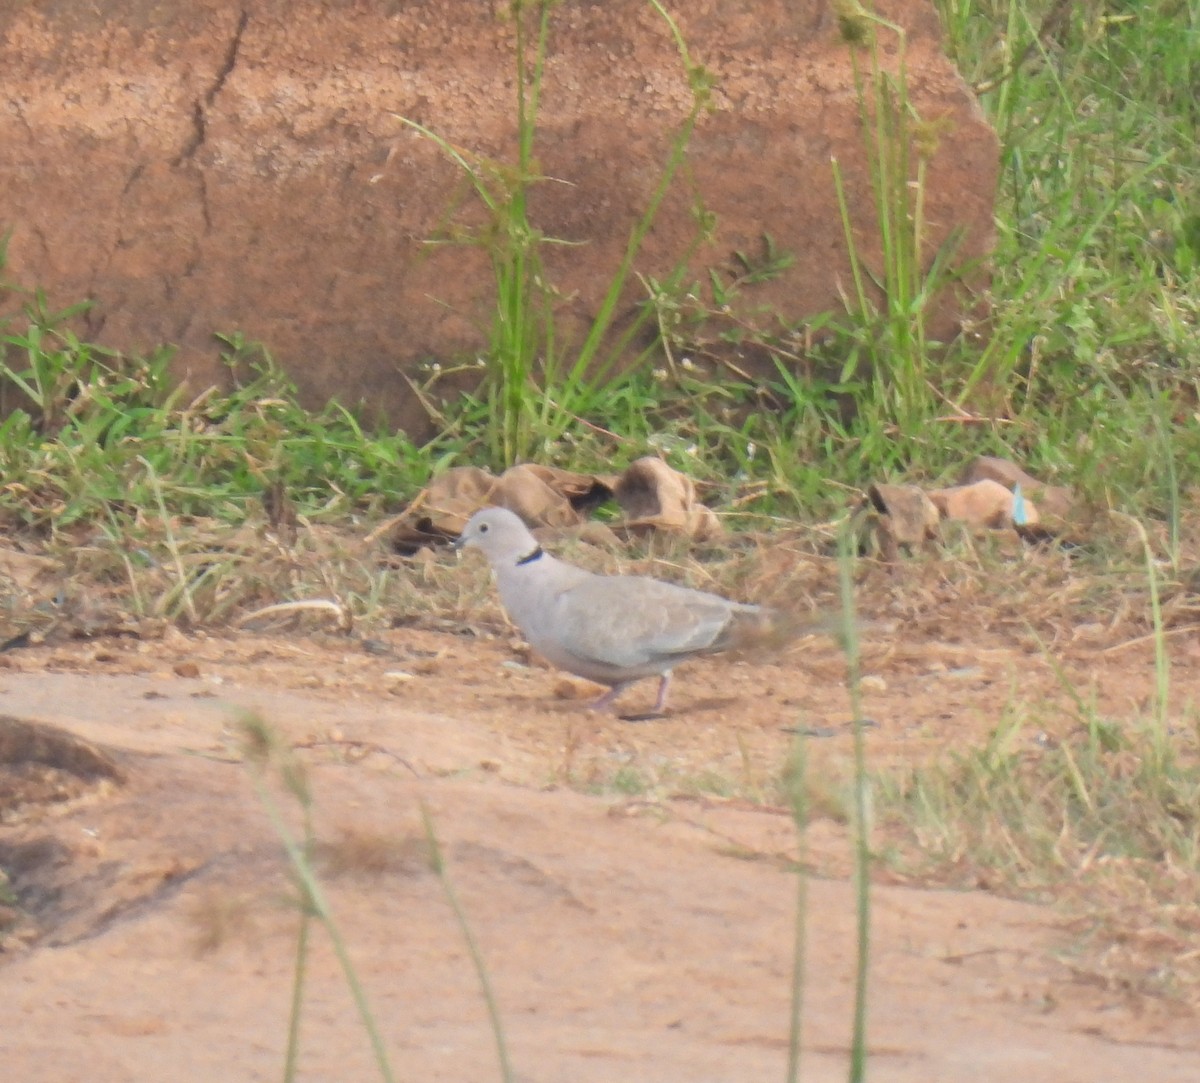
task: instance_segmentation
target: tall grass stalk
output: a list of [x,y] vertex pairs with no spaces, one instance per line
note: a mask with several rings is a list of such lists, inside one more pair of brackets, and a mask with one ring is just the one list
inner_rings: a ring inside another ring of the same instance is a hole
[[1182,519],[1183,501],[1177,467],[1175,462],[1176,452],[1172,436],[1163,420],[1162,409],[1154,411],[1153,420],[1155,435],[1160,446],[1167,490],[1166,497],[1166,513],[1168,533],[1168,554],[1172,569],[1176,572],[1180,572],[1182,557]]
[[[647,303],[601,360],[600,353],[616,312],[617,305],[632,273],[636,257],[684,160],[696,125],[709,105],[713,82],[705,67],[694,62],[676,22],[659,0],[649,0],[650,4],[667,24],[688,79],[692,100],[689,112],[671,142],[666,163],[644,211],[632,230],[620,263],[610,282],[598,314],[564,380],[559,381],[551,370],[546,374],[549,388],[560,385],[565,407],[583,403],[608,379],[627,348],[653,314],[653,307]],[[669,292],[679,286],[691,249],[682,256],[662,287]],[[562,433],[563,425],[573,414],[560,408],[554,426],[550,416],[544,414],[543,419],[552,438]],[[704,233],[698,232],[692,246],[698,244]]]
[[[554,322],[540,249],[550,240],[540,235],[528,217],[528,196],[531,185],[543,179],[535,173],[533,155],[537,118],[553,0],[516,0],[509,6],[515,33],[516,161],[512,167],[490,161],[455,146],[433,130],[401,115],[397,118],[432,141],[464,172],[490,219],[477,241],[487,248],[495,284],[496,297],[489,337],[487,391],[493,419],[491,453],[495,463],[511,464],[527,453],[533,438],[531,410],[535,367],[544,349],[554,349]],[[535,12],[537,28],[531,43],[526,13]]]
[[[300,924],[297,934],[292,993],[290,1003],[284,1073],[284,1083],[293,1083],[299,1063],[300,1035],[312,924],[314,913],[306,898],[300,906]],[[315,835],[310,802],[302,802],[303,823],[302,827],[303,851],[306,855],[312,852]]]
[[[850,264],[853,290],[843,301],[856,326],[842,378],[844,382],[860,362],[869,365],[871,394],[858,405],[896,427],[901,436],[914,436],[928,419],[937,400],[933,392],[926,314],[936,295],[952,280],[951,260],[958,242],[952,234],[925,268],[927,166],[939,139],[936,125],[921,122],[909,97],[906,36],[903,28],[861,8],[844,6],[841,25],[849,47],[882,263],[878,272],[871,272],[856,240],[856,227],[841,167],[835,156],[831,161],[835,192]],[[881,61],[880,31],[896,37],[897,72],[891,74]],[[864,70],[859,47],[864,46],[869,60]]]
[[794,917],[792,970],[791,975],[788,1041],[787,1083],[799,1083],[801,1062],[804,989],[807,955],[807,906],[808,902],[807,831],[809,815],[807,788],[807,757],[804,734],[798,731],[794,741],[786,774],[786,788],[797,830],[796,897]]
[[[312,795],[302,766],[279,747],[277,736],[258,715],[245,715],[240,725],[244,741],[243,755],[249,766],[252,785],[291,864],[301,895],[301,910],[320,923],[329,938],[368,1037],[379,1072],[385,1083],[395,1083],[384,1039],[369,1004],[365,991],[312,864]],[[281,808],[266,783],[265,768],[277,766],[283,786],[293,796],[304,811],[304,837],[298,840],[285,821]],[[293,1014],[300,1010],[303,1000],[303,972],[307,963],[308,922],[303,916],[297,951],[297,967],[301,971],[294,979],[291,1003]],[[290,1017],[285,1070],[294,1072],[298,1054],[299,1019],[294,1014]]]
[[427,805],[422,801],[420,807],[428,847],[431,866],[440,881],[467,947],[478,977],[488,1013],[497,1052],[503,1083],[512,1083],[515,1078],[509,1058],[502,1020],[494,992],[483,956],[446,868],[444,857],[436,833],[432,817]]
[[843,647],[847,664],[847,686],[853,719],[854,775],[854,857],[856,904],[856,960],[854,1009],[849,1080],[853,1083],[862,1083],[866,1075],[868,982],[870,945],[870,916],[871,820],[870,781],[867,770],[861,685],[861,664],[854,593],[854,536],[848,520],[839,533],[838,548],[839,589],[841,598]]
[[1133,525],[1141,543],[1146,571],[1155,654],[1155,675],[1154,746],[1158,762],[1162,765],[1171,754],[1168,725],[1169,709],[1170,665],[1163,619],[1156,558],[1144,525],[1140,520],[1131,516],[1122,516]]
[[[647,0],[666,24],[678,51],[693,95],[690,110],[671,140],[661,175],[632,231],[587,333],[571,357],[556,328],[555,309],[558,297],[542,257],[545,246],[567,243],[543,234],[529,218],[530,188],[547,180],[535,171],[534,144],[553,0],[515,0],[510,8],[515,27],[517,154],[514,166],[488,161],[454,145],[432,129],[400,115],[398,119],[435,143],[466,175],[490,222],[471,239],[488,251],[495,287],[495,306],[486,358],[487,429],[492,466],[503,467],[536,456],[542,447],[559,439],[610,386],[621,364],[629,365],[628,350],[653,316],[653,306],[643,304],[619,334],[612,335],[618,307],[633,274],[634,263],[684,160],[696,123],[709,105],[712,81],[706,70],[692,59],[676,22],[659,0]],[[677,287],[687,261],[704,234],[700,227],[691,249],[681,255],[667,282]],[[532,41],[526,22],[532,12],[537,28]],[[645,350],[631,363],[634,368],[649,354]]]
[[375,1020],[362,984],[305,848],[290,833],[278,807],[264,784],[256,778],[254,786],[275,831],[281,840],[303,892],[305,906],[310,907],[313,917],[320,922],[330,940],[371,1045],[377,1066],[383,1079],[389,1083],[393,1083],[394,1079],[382,1034]]
[[[839,533],[838,550],[839,588],[841,607],[839,631],[847,666],[846,682],[853,719],[854,745],[854,790],[853,813],[854,881],[856,913],[856,957],[850,1074],[851,1083],[862,1083],[866,1074],[868,982],[870,949],[870,834],[871,830],[870,781],[867,771],[861,689],[861,667],[854,596],[854,538],[848,522]],[[806,744],[802,733],[796,735],[785,771],[785,787],[798,836],[797,887],[791,981],[786,1081],[796,1083],[800,1077],[807,921],[807,859],[806,836],[809,814]]]
[[284,1083],[292,1083],[296,1076],[300,1045],[300,1027],[303,1009],[305,984],[312,918],[311,910],[302,906],[300,927],[297,934],[296,954],[293,972],[293,986],[290,1004],[284,1072]]

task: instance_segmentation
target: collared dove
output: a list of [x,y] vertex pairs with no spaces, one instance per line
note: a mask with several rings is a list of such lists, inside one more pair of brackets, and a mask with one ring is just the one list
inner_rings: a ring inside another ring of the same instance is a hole
[[634,682],[658,675],[660,684],[653,713],[662,712],[673,667],[693,657],[729,650],[766,637],[772,624],[772,612],[759,606],[736,603],[719,596],[643,576],[597,574],[566,563],[545,552],[518,516],[504,508],[490,507],[474,513],[454,547],[478,547],[491,563],[503,607],[533,648],[555,666],[611,688],[590,706],[597,710],[610,706],[617,695]]

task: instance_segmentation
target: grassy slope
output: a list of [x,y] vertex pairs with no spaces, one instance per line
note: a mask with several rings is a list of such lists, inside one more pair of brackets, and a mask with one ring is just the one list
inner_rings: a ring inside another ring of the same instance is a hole
[[[858,488],[885,475],[941,477],[974,452],[1008,453],[1081,489],[1098,503],[1161,516],[1195,479],[1200,443],[1195,417],[1200,346],[1200,174],[1195,87],[1200,81],[1200,6],[1193,0],[1150,6],[940,0],[950,53],[981,90],[981,101],[1003,139],[1003,172],[990,318],[943,347],[913,335],[920,284],[910,285],[901,314],[860,309],[763,332],[729,324],[719,303],[787,259],[770,249],[704,292],[650,283],[651,310],[663,329],[665,350],[625,379],[572,390],[579,423],[563,432],[560,418],[542,432],[527,418],[523,450],[565,466],[590,469],[656,450],[688,473],[716,484],[711,500],[767,513],[822,517],[845,504],[839,486]],[[82,518],[120,518],[161,498],[166,510],[236,519],[259,491],[281,485],[306,514],[374,512],[403,500],[439,463],[494,460],[496,448],[514,449],[511,434],[495,434],[493,402],[465,399],[448,407],[444,436],[421,448],[391,434],[363,431],[350,414],[333,406],[316,417],[299,410],[287,382],[232,336],[228,356],[244,381],[232,395],[209,393],[193,404],[170,396],[160,356],[145,363],[110,357],[75,338],[34,299],[30,319],[7,327],[9,369],[22,379],[6,389],[5,406],[17,407],[0,430],[6,484],[0,491],[0,516],[52,532]],[[718,382],[705,369],[706,346],[718,340],[754,343],[778,357],[780,376],[766,396],[727,370]],[[861,355],[884,377],[825,384],[798,374],[834,370]],[[869,49],[858,50],[866,86],[871,93]],[[522,368],[515,391],[529,391],[530,375]],[[508,363],[499,342],[496,365]]]

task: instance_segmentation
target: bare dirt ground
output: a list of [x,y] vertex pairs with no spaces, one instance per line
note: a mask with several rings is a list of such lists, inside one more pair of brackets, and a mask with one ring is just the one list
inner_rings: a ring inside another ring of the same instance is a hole
[[[66,801],[27,805],[0,828],[0,845],[31,918],[9,935],[0,963],[0,1061],[8,1078],[38,1083],[279,1078],[282,1067],[297,925],[280,846],[234,748],[230,726],[238,709],[257,709],[301,749],[317,797],[319,837],[360,857],[326,873],[333,908],[386,1035],[398,1078],[457,1081],[500,1078],[476,976],[438,879],[419,855],[420,800],[431,808],[451,874],[490,968],[518,1079],[538,1083],[605,1081],[747,1081],[783,1078],[796,891],[794,827],[784,810],[739,796],[770,788],[799,724],[820,735],[808,742],[813,770],[840,768],[850,756],[849,710],[837,648],[813,638],[769,665],[717,659],[678,672],[669,717],[639,724],[583,713],[553,672],[529,663],[509,640],[400,628],[369,644],[337,637],[179,634],[152,641],[109,637],[0,655],[0,713],[53,724],[112,752],[124,776]],[[1200,1075],[1196,1020],[1180,1005],[1107,987],[1071,966],[1071,937],[1059,910],[987,894],[906,887],[882,870],[873,895],[869,1075],[882,1081],[1195,1081]],[[865,649],[869,755],[876,766],[981,739],[1015,695],[1052,713],[1063,686],[1046,659],[1015,635],[959,627],[953,636],[894,631]],[[820,819],[809,829],[808,942],[803,1079],[844,1079],[852,1002],[854,911],[845,827]],[[327,942],[319,935],[310,973],[299,1077],[309,1080],[376,1079],[369,1048]],[[1057,651],[1069,676],[1115,710],[1141,710],[1154,688],[1149,643],[1102,654],[1083,641]],[[1195,647],[1176,639],[1175,695],[1196,702]],[[659,782],[651,793],[621,793],[621,771]],[[626,693],[630,710],[650,704],[653,682]],[[713,779],[730,780],[738,796],[715,797]]]

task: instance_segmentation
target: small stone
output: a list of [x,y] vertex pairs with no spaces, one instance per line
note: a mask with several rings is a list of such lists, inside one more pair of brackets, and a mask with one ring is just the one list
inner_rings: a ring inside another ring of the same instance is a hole
[[556,682],[554,689],[554,694],[558,699],[569,700],[582,700],[597,697],[599,686],[587,680],[570,677],[563,677]]

